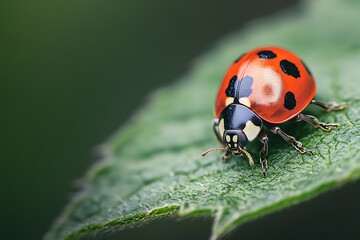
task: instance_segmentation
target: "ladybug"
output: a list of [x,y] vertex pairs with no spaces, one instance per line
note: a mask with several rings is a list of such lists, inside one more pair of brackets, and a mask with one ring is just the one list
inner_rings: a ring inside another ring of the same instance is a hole
[[300,113],[310,104],[316,105],[327,111],[340,110],[346,107],[345,103],[338,104],[333,102],[327,103],[314,99],[316,92],[316,83],[311,73],[302,60],[292,52],[278,47],[261,47],[245,53],[235,60],[226,73],[218,92],[214,113],[216,117],[213,121],[213,130],[218,140],[224,147],[210,149],[204,152],[203,156],[210,152],[221,150],[226,151],[222,158],[223,162],[232,155],[239,156],[246,155],[250,165],[255,165],[251,156],[245,149],[246,144],[257,139],[263,144],[260,154],[260,161],[262,168],[262,174],[266,177],[268,165],[266,158],[269,140],[264,128],[278,135],[301,153],[315,154],[315,152],[302,146],[302,143],[283,131],[278,124],[290,121],[304,121],[325,131],[329,131],[340,126],[336,123],[323,123],[313,116]]

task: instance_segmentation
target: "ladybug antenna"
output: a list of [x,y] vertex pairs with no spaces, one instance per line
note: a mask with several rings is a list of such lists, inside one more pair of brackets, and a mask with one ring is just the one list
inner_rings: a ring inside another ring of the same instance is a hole
[[254,165],[254,162],[252,157],[251,154],[244,149],[240,148],[240,151],[246,155],[249,161],[249,165],[252,166]]
[[201,156],[204,156],[211,152],[225,150],[227,150],[227,147],[222,147],[224,148],[213,148],[209,149],[201,154],[203,155]]

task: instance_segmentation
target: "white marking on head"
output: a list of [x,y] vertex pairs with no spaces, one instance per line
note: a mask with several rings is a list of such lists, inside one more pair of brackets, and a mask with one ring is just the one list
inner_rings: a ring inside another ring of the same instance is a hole
[[237,135],[233,135],[232,140],[232,141],[236,143],[238,140],[238,136]]
[[248,97],[243,97],[239,99],[239,102],[244,105],[250,108],[251,107],[251,103]]
[[218,126],[219,127],[219,131],[222,138],[225,130],[224,123],[224,119],[221,119]]
[[225,101],[226,106],[227,106],[233,103],[234,102],[234,98],[232,97],[227,97]]
[[237,148],[238,146],[238,144],[236,143],[234,143],[234,147]]
[[254,125],[253,122],[249,121],[246,124],[244,129],[243,130],[243,131],[248,139],[249,142],[254,140],[258,135],[260,133],[261,127]]
[[226,141],[229,142],[231,141],[231,137],[228,135],[226,135]]

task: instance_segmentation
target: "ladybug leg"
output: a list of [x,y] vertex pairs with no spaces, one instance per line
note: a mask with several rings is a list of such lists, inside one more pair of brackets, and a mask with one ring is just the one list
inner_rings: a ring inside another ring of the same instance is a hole
[[223,145],[223,141],[218,128],[219,123],[219,119],[218,118],[214,118],[216,119],[213,119],[213,131],[218,141]]
[[282,131],[280,127],[276,126],[272,126],[269,128],[272,133],[277,134],[287,142],[290,144],[297,150],[301,153],[308,153],[312,155],[313,155],[316,153],[312,150],[310,150],[302,146],[302,143],[294,138],[294,137],[289,135],[283,131]]
[[263,147],[260,152],[260,164],[261,162],[263,176],[266,177],[267,173],[267,170],[268,166],[267,161],[265,157],[268,153],[268,137],[265,132],[261,131],[259,135],[258,134],[258,139],[259,139],[262,144],[263,142]]
[[308,123],[313,125],[313,126],[317,128],[318,126],[321,130],[325,131],[329,131],[333,129],[334,128],[338,128],[340,125],[337,123],[324,123],[319,121],[316,117],[309,115],[305,115],[301,113],[296,117],[297,122],[298,121],[304,121]]
[[313,99],[311,102],[311,103],[316,105],[322,108],[326,111],[336,111],[341,110],[348,106],[349,105],[345,102],[340,103],[332,102],[327,103],[317,100]]
[[221,162],[224,163],[229,159],[232,155],[231,151],[227,150],[221,157]]

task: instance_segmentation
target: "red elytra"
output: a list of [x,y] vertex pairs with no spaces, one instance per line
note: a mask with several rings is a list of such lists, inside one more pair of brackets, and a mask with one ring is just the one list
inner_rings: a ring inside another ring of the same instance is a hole
[[299,114],[311,101],[314,97],[316,92],[316,84],[308,69],[299,57],[287,50],[277,47],[262,47],[249,51],[232,64],[226,73],[218,92],[215,110],[215,116],[218,118],[224,108],[233,102],[226,93],[232,79],[237,78],[238,83],[234,82],[235,94],[233,97],[238,98],[239,102],[248,107],[255,113],[265,121],[272,123],[283,123]]

